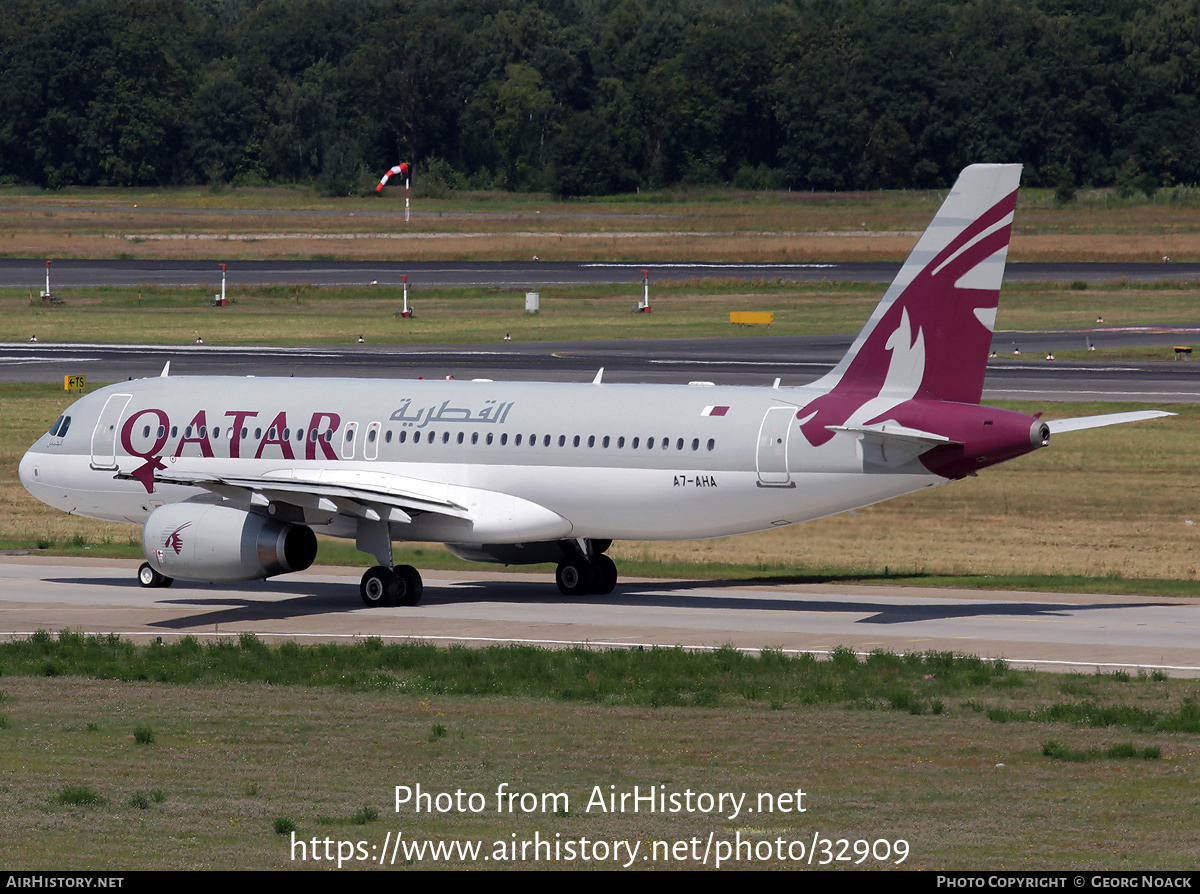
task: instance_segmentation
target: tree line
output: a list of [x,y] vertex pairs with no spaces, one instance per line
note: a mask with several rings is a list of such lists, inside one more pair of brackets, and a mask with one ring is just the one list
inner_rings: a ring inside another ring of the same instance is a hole
[[552,191],[561,195],[606,194],[690,184],[826,190],[945,186],[962,166],[975,161],[1020,161],[1026,165],[1025,183],[1069,189],[1087,184],[1150,192],[1163,186],[1200,183],[1200,0],[458,0],[0,0],[0,183],[63,186],[315,183],[331,195],[362,192],[398,160],[413,161],[416,184],[430,194],[460,188]]

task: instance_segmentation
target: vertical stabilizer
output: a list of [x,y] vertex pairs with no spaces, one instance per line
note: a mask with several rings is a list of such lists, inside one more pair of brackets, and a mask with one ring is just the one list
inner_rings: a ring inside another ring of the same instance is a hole
[[914,398],[962,403],[979,403],[1010,238],[1021,165],[974,165],[965,169],[847,354],[831,372],[812,386],[829,391],[806,407],[803,431],[812,444],[824,443],[833,435],[826,426],[843,424],[852,416],[865,416],[864,409],[882,409]]

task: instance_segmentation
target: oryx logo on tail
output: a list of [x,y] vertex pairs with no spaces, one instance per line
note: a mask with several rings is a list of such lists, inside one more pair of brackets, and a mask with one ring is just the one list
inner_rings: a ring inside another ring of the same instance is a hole
[[920,399],[976,404],[980,400],[1017,196],[1018,166],[977,166],[966,171],[915,248],[889,290],[843,360],[818,385],[829,390],[798,413],[806,440],[817,447],[834,437],[830,426],[873,423],[907,400]]

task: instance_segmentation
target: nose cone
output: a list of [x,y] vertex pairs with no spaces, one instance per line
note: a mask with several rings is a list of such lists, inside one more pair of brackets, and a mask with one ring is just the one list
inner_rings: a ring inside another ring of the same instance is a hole
[[39,470],[37,466],[37,455],[32,450],[25,453],[20,462],[18,472],[21,483],[27,490],[31,490],[31,486],[35,483],[39,474]]
[[47,454],[32,449],[25,453],[20,462],[18,470],[19,478],[22,484],[29,493],[43,502],[49,502],[46,497],[47,489],[43,468]]

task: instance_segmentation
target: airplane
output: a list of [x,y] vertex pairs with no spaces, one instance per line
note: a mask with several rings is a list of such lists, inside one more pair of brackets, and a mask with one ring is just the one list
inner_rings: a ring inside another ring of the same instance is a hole
[[556,584],[564,596],[611,593],[619,572],[606,551],[614,539],[675,540],[726,536],[808,521],[946,483],[1049,445],[1051,434],[1172,415],[1157,410],[1053,420],[979,405],[1017,199],[1020,165],[979,164],[966,167],[848,352],[828,374],[805,386],[757,386],[605,384],[602,370],[588,383],[201,377],[163,375],[104,387],[74,402],[20,460],[19,478],[33,496],[68,513],[141,524],[145,560],[136,574],[141,586],[162,587],[177,579],[218,582],[258,579],[307,568],[318,554],[316,532],[350,539],[377,561],[361,578],[360,597],[368,607],[417,604],[424,586],[417,569],[393,564],[393,541],[442,542],[458,557],[502,564],[556,563]]

